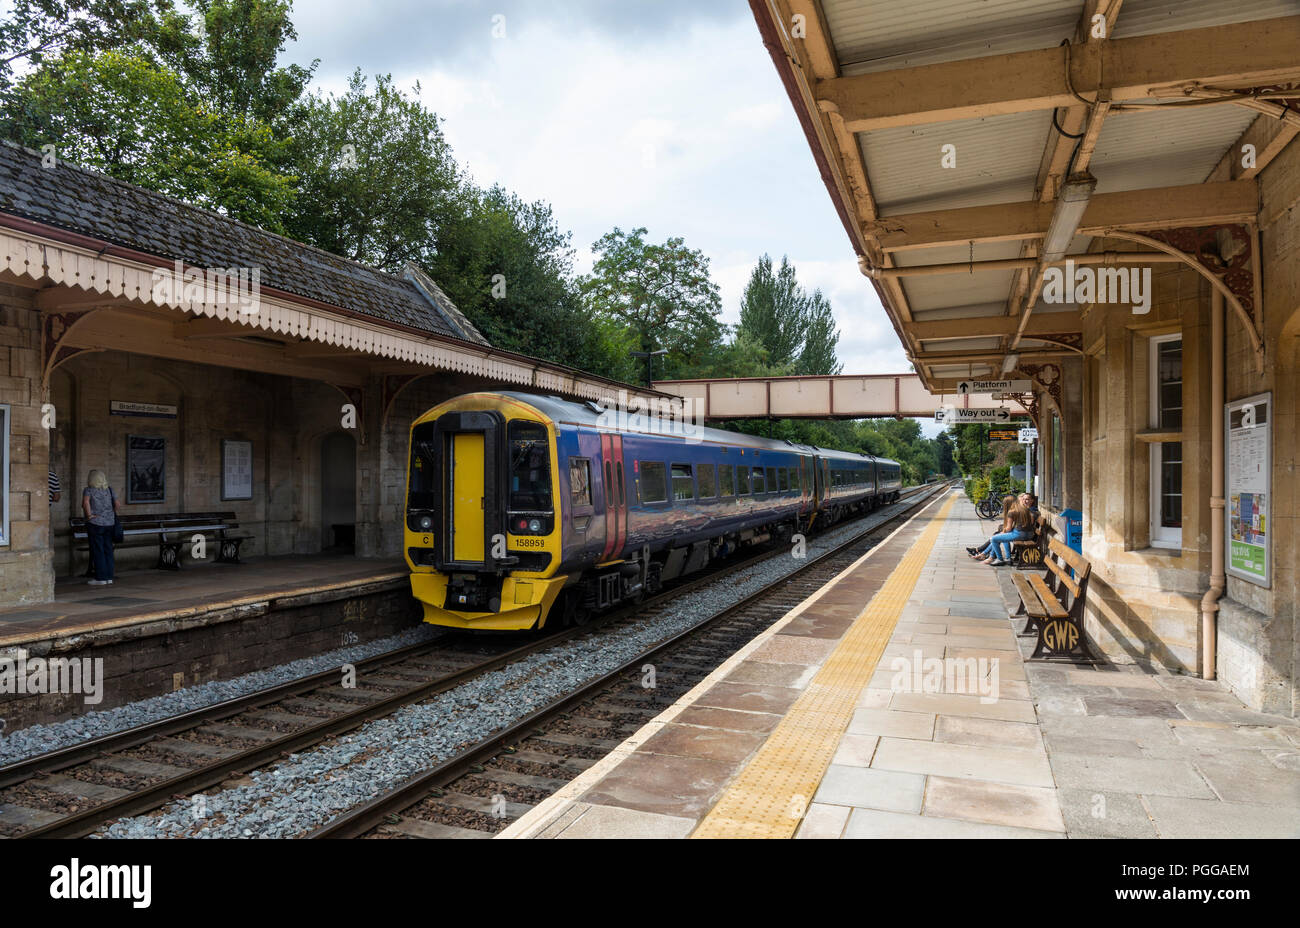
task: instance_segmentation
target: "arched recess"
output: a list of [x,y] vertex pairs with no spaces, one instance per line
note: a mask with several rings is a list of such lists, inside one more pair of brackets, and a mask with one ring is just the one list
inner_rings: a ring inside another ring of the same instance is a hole
[[319,442],[319,479],[321,548],[353,552],[356,544],[355,534],[357,521],[357,443],[351,434],[341,430],[335,430],[323,436]]

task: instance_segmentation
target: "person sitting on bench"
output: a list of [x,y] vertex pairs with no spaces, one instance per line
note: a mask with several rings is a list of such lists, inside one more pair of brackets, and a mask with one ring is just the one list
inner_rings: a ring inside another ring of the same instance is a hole
[[992,536],[990,540],[990,554],[976,560],[995,567],[1010,566],[1014,542],[1033,538],[1033,522],[1028,509],[1016,498],[1008,496],[1004,501],[1004,511],[1003,531]]
[[[1038,500],[1037,496],[1028,492],[1021,492],[1018,498],[1022,505],[1029,510],[1031,527],[1035,526],[1039,517]],[[978,546],[968,546],[967,550],[972,558],[981,558],[992,554],[992,543],[990,539]],[[1008,530],[1005,519],[1006,506],[1004,498],[1004,515],[1003,532]]]
[[[979,559],[992,555],[992,542],[991,538],[978,546],[968,546],[967,550],[972,558]],[[1011,505],[1016,500],[1014,496],[1008,495],[1003,498],[1002,511],[1002,532],[1009,531],[1009,524],[1007,520],[1007,515]]]

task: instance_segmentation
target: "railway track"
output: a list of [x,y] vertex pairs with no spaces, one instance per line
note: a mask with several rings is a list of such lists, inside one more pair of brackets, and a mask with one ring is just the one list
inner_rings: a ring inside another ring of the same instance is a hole
[[[540,709],[388,793],[350,811],[310,833],[313,838],[485,838],[493,836],[583,772],[698,683],[737,650],[835,577],[919,508],[952,485],[945,483],[919,488],[912,496],[914,503],[780,579],[625,662],[622,666]],[[656,686],[648,688],[643,684],[646,664],[654,665]]]
[[[305,750],[413,703],[423,701],[491,671],[578,636],[609,634],[668,607],[675,599],[781,553],[769,551],[718,565],[641,603],[613,611],[588,624],[519,642],[520,635],[497,637],[446,635],[436,640],[408,646],[355,662],[355,685],[343,687],[341,668],[294,680],[216,704],[0,767],[0,837],[75,837],[88,835],[107,822],[153,810],[175,799],[195,795],[294,752]],[[762,628],[755,628],[746,636],[740,625],[718,636],[718,648],[737,647]],[[607,708],[626,725],[645,716],[648,705],[617,708],[617,699]],[[572,755],[599,750],[603,737],[584,743],[572,732],[566,741]],[[522,771],[509,786],[516,792],[544,786]],[[788,577],[790,599],[780,614],[808,595]],[[492,792],[490,821],[500,824],[501,792]],[[484,824],[468,799],[461,801],[459,814]],[[581,760],[559,758],[560,766],[576,775],[582,768]],[[518,763],[547,764],[528,753]],[[825,557],[803,567],[795,576],[802,576]],[[677,691],[671,688],[659,691],[662,699]],[[702,670],[709,657],[691,666]]]

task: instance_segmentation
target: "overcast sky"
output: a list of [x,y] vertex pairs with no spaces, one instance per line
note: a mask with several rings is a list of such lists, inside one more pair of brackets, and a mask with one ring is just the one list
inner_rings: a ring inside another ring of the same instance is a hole
[[822,288],[832,302],[840,330],[839,355],[846,373],[895,373],[909,370],[901,347],[871,286],[857,269],[855,257],[749,8],[740,0],[371,0],[296,0],[293,17],[300,38],[285,58],[302,63],[318,57],[317,87],[339,93],[356,66],[366,74],[389,73],[408,93],[418,80],[422,102],[442,117],[444,132],[458,159],[482,185],[499,182],[528,200],[548,200],[561,227],[572,231],[579,271],[591,268],[591,243],[614,227],[646,226],[653,241],[677,234],[710,257],[712,275],[721,287],[725,322],[736,323],[743,286],[760,254],[789,255],[804,286]]

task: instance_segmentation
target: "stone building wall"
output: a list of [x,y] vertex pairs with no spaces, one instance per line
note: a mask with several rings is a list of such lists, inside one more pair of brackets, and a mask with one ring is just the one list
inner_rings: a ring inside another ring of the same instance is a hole
[[[322,383],[218,367],[108,351],[82,354],[64,363],[51,377],[51,399],[59,413],[51,460],[65,487],[64,497],[52,510],[56,571],[61,577],[85,570],[87,553],[72,552],[68,517],[80,513],[81,492],[90,469],[103,469],[121,502],[123,514],[217,511],[235,512],[242,531],[255,536],[242,547],[247,554],[313,553],[322,550],[320,483],[320,445],[325,436],[340,430],[342,392]],[[166,438],[166,498],[161,502],[129,504],[125,473],[128,435]],[[222,500],[222,440],[251,440],[253,453],[253,499]],[[110,400],[177,406],[177,418],[149,418],[109,414]],[[156,562],[157,548],[145,546],[117,549],[119,568],[146,567]]]
[[50,437],[42,422],[42,406],[45,401],[41,375],[40,317],[30,298],[30,291],[0,282],[0,403],[9,407],[9,543],[0,547],[0,604],[13,605],[48,601],[54,597],[46,462]]

